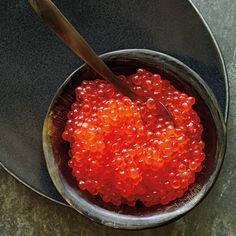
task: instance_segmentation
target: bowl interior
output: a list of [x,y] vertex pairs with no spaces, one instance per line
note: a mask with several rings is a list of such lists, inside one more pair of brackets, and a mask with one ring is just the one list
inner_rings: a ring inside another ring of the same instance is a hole
[[103,58],[111,69],[118,75],[129,75],[136,72],[139,67],[144,68],[152,72],[161,74],[163,79],[168,79],[175,87],[191,96],[195,97],[196,101],[194,108],[198,113],[201,119],[204,129],[202,138],[206,144],[205,150],[206,156],[202,171],[196,174],[196,181],[191,186],[188,191],[183,197],[164,206],[158,205],[150,207],[146,207],[140,203],[133,207],[122,205],[119,207],[114,206],[110,203],[104,203],[99,196],[93,197],[86,191],[79,190],[76,181],[71,174],[71,171],[67,164],[69,159],[68,153],[69,145],[60,138],[66,122],[66,115],[75,99],[75,88],[84,80],[90,80],[96,78],[94,73],[88,66],[83,66],[73,73],[58,90],[49,109],[45,122],[43,136],[45,156],[49,172],[56,187],[65,199],[76,209],[90,218],[101,223],[115,227],[124,228],[144,228],[159,225],[167,222],[185,213],[194,207],[208,191],[213,184],[219,171],[223,158],[225,146],[225,130],[222,115],[213,94],[200,78],[199,76],[176,60],[162,54],[146,52],[138,52],[132,51],[106,54]]

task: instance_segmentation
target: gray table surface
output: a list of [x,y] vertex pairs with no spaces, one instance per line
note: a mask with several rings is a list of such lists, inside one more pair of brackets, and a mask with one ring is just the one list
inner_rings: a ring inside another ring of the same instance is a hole
[[192,0],[200,11],[212,30],[218,42],[225,60],[229,79],[230,89],[230,108],[228,124],[228,146],[224,163],[219,177],[213,189],[203,202],[187,215],[177,221],[165,226],[154,229],[139,231],[123,231],[111,229],[92,222],[68,207],[63,206],[53,202],[39,195],[26,187],[9,175],[4,170],[0,169],[0,236],[16,235],[84,235],[95,236],[104,235],[138,235],[148,236],[155,235],[171,235],[175,236],[182,235],[224,235],[231,236],[236,235],[236,163],[235,155],[236,145],[236,0]]

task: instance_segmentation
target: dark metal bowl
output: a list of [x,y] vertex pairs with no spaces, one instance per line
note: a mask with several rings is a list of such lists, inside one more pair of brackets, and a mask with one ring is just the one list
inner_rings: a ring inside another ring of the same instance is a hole
[[213,92],[197,74],[184,64],[172,57],[158,52],[140,49],[132,49],[130,50],[124,50],[107,53],[101,56],[113,71],[117,74],[129,75],[141,67],[151,71],[160,73],[164,79],[170,80],[173,85],[181,91],[195,97],[196,101],[194,108],[198,113],[204,126],[203,139],[206,144],[205,151],[206,157],[203,170],[197,174],[195,183],[191,185],[187,193],[181,198],[172,202],[167,205],[158,205],[150,207],[146,207],[142,204],[132,207],[125,205],[118,207],[114,206],[110,203],[104,203],[99,196],[93,197],[86,191],[81,191],[77,186],[75,178],[72,175],[67,163],[69,159],[68,154],[69,145],[60,138],[65,125],[67,112],[70,110],[70,106],[75,99],[75,94],[74,89],[80,84],[82,80],[89,80],[94,78],[94,73],[91,69],[84,65],[71,74],[57,91],[50,106],[44,123],[43,132],[43,145],[45,157],[49,173],[57,189],[64,198],[71,206],[82,214],[93,220],[102,224],[116,228],[131,229],[140,229],[158,226],[174,220],[186,213],[199,203],[208,192],[213,185],[221,168],[226,146],[226,129],[223,117]]

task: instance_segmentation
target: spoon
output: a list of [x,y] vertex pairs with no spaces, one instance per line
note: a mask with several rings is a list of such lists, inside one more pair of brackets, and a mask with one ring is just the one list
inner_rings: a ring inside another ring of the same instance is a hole
[[[126,84],[117,77],[108,67],[98,56],[81,35],[72,25],[53,3],[51,0],[27,0],[31,5],[35,11],[44,21],[55,34],[77,55],[85,62],[95,71],[101,76],[112,84],[127,97],[134,101],[139,99],[142,100],[146,100],[150,97],[144,96],[139,96],[129,89]],[[162,102],[158,101],[158,102],[165,111],[175,126],[175,123],[172,115],[166,107]]]

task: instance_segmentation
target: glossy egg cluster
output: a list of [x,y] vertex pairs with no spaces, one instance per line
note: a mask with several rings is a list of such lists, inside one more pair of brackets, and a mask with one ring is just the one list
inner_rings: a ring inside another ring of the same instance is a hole
[[195,181],[195,172],[199,172],[202,168],[201,164],[205,157],[203,150],[204,146],[201,136],[203,129],[198,114],[192,109],[195,99],[179,91],[166,80],[162,80],[159,74],[153,74],[143,69],[138,69],[136,74],[132,74],[128,77],[119,76],[133,91],[142,96],[151,96],[147,101],[138,100],[134,102],[114,89],[112,85],[105,81],[97,79],[92,81],[83,81],[81,85],[76,88],[76,101],[72,104],[71,109],[67,116],[68,118],[62,138],[70,143],[70,149],[69,154],[71,158],[69,164],[76,179],[80,189],[89,191],[93,195],[100,195],[105,202],[111,202],[115,205],[126,204],[133,207],[139,199],[146,206],[158,204],[167,204],[171,201],[182,196],[190,184]]

